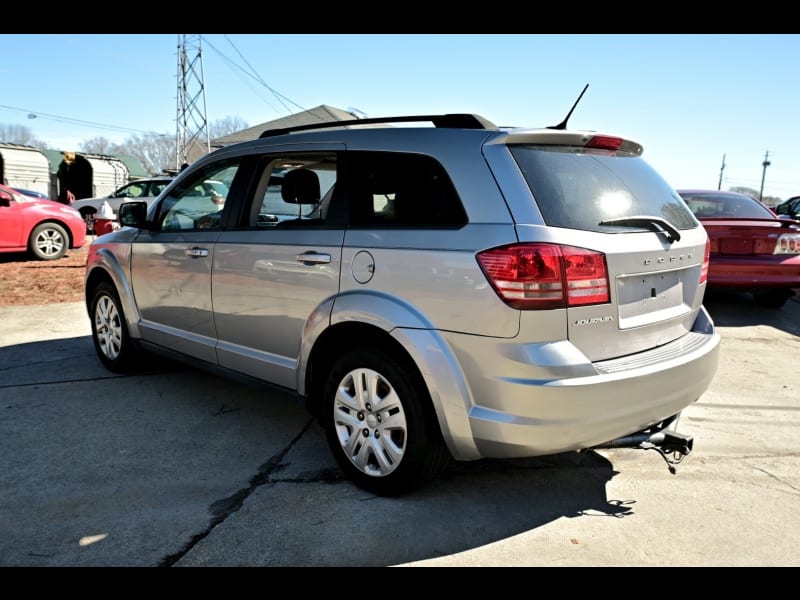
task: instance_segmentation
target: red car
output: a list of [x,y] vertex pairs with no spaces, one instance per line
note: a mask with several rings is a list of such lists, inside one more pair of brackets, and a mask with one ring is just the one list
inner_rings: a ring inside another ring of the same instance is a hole
[[62,257],[68,249],[78,249],[86,244],[86,224],[79,212],[75,209],[55,201],[40,199],[20,193],[5,185],[0,185],[0,252],[29,252],[36,258],[42,260],[54,260]]
[[756,303],[762,307],[779,308],[800,288],[800,221],[781,219],[765,205],[753,197],[738,192],[698,189],[682,189],[677,191],[707,231],[710,239],[710,258],[708,280],[708,289],[729,290],[752,293]]

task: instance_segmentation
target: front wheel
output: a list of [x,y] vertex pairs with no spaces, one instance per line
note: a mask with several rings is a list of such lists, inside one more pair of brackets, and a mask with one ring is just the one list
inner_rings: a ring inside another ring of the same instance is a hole
[[92,336],[94,345],[99,358],[106,368],[112,371],[120,373],[130,371],[137,365],[139,357],[139,351],[134,341],[129,334],[121,302],[114,286],[106,282],[102,282],[95,287],[90,306]]
[[69,245],[69,238],[65,229],[60,225],[56,223],[42,223],[33,229],[29,238],[28,246],[32,254],[39,260],[54,260],[63,257]]
[[382,496],[397,496],[411,491],[438,476],[448,463],[450,456],[442,437],[427,390],[416,371],[375,348],[349,351],[336,361],[328,375],[323,392],[322,424],[326,432],[328,443],[340,467],[348,478],[361,488]]

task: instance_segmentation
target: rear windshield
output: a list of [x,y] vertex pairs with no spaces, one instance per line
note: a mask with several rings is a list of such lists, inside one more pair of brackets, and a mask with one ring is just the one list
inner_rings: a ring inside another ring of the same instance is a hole
[[681,195],[695,215],[700,218],[732,218],[755,219],[775,219],[775,214],[759,202],[752,198],[738,194],[721,192],[692,192],[680,191]]
[[620,152],[610,152],[560,146],[521,145],[509,147],[529,186],[547,225],[600,232],[621,231],[630,232],[638,229],[599,225],[603,221],[638,216],[649,216],[666,220],[677,229],[690,229],[698,227],[699,223],[681,198],[662,177],[639,156]]

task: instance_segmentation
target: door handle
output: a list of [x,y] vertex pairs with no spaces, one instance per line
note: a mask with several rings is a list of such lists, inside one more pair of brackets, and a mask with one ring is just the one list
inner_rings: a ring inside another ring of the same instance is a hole
[[296,260],[305,264],[326,264],[331,262],[331,255],[326,253],[319,253],[311,251],[308,251],[301,254],[296,255]]
[[194,258],[207,257],[209,253],[207,249],[196,247],[184,250],[185,255]]

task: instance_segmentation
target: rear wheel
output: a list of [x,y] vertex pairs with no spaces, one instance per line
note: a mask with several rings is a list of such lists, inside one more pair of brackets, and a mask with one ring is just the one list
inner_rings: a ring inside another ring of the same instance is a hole
[[754,293],[754,300],[757,305],[764,308],[772,308],[777,309],[782,307],[789,298],[793,295],[792,291],[784,289],[776,289],[774,290],[769,290]]
[[101,362],[110,370],[116,372],[126,372],[132,370],[139,362],[140,354],[135,341],[130,337],[120,299],[114,286],[106,282],[101,282],[95,287],[90,306],[92,336],[94,345]]
[[42,223],[33,229],[29,238],[28,246],[32,254],[40,260],[54,260],[63,257],[69,245],[69,238],[67,232],[61,225],[54,223]]
[[397,496],[411,491],[438,476],[451,459],[433,412],[429,395],[419,375],[412,369],[376,348],[364,348],[348,352],[337,360],[329,372],[323,392],[322,424],[326,432],[328,443],[338,463],[348,478],[361,488],[381,496]]

